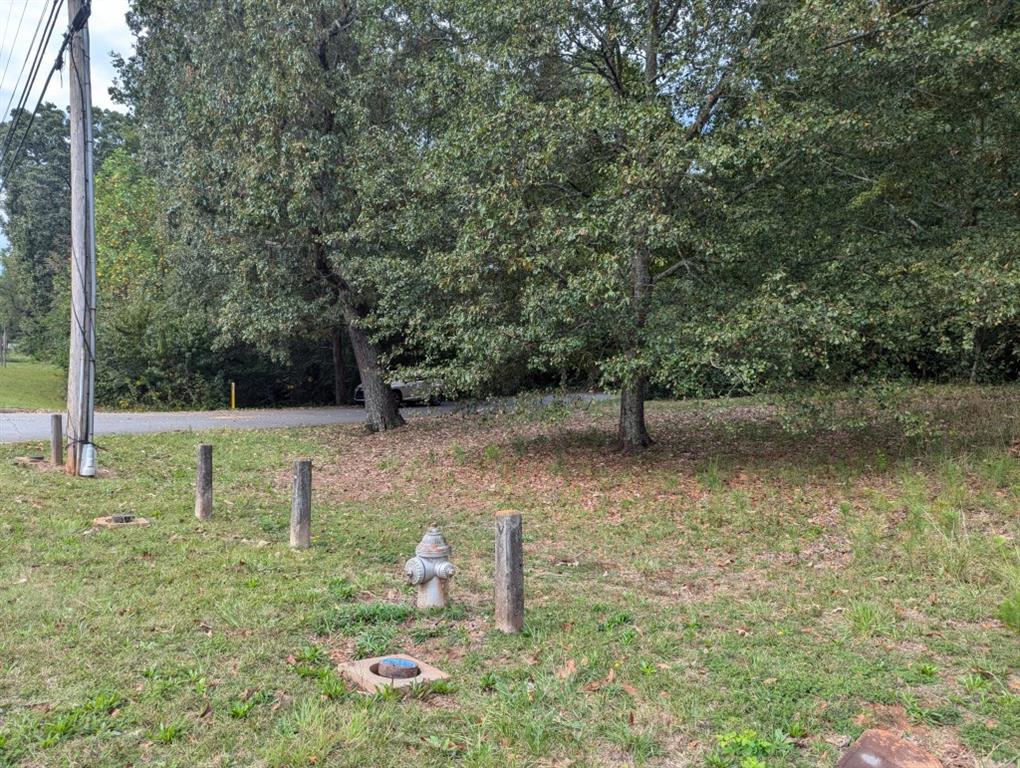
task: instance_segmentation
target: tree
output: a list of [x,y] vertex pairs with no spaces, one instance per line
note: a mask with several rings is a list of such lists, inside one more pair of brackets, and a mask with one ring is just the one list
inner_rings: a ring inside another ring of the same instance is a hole
[[149,163],[170,195],[176,258],[188,262],[192,280],[220,301],[219,325],[225,333],[283,358],[292,339],[313,333],[333,337],[339,328],[346,328],[360,372],[371,429],[389,429],[404,423],[385,378],[386,340],[371,323],[383,275],[376,263],[405,256],[405,245],[366,219],[366,211],[382,209],[393,192],[381,185],[402,159],[385,153],[406,148],[420,126],[398,123],[403,96],[399,47],[407,23],[394,4],[320,0],[281,4],[243,1],[162,3],[135,0],[131,20],[138,39],[136,57],[121,66],[125,94],[142,122]]
[[[36,116],[17,162],[9,171],[2,200],[3,228],[10,242],[10,249],[5,259],[5,272],[9,273],[10,302],[16,305],[19,319],[19,346],[27,353],[56,362],[65,362],[68,352],[70,217],[69,126],[67,113],[51,104],[44,104]],[[95,161],[98,168],[110,152],[122,143],[127,117],[114,112],[95,109]],[[28,119],[25,114],[14,140],[19,142]],[[13,147],[10,157],[5,159],[5,170],[13,158]]]
[[754,45],[755,3],[730,0],[706,3],[549,0],[461,15],[465,38],[474,41],[463,58],[475,62],[458,118],[437,142],[425,177],[443,174],[448,179],[437,203],[458,212],[455,242],[432,250],[428,267],[451,310],[437,323],[422,315],[408,325],[424,329],[415,340],[445,377],[468,389],[492,386],[494,372],[518,360],[535,370],[594,369],[603,383],[621,389],[619,440],[628,449],[650,444],[643,411],[650,379],[670,354],[671,326],[660,319],[666,315],[696,316],[699,289],[685,279],[693,263],[712,260],[718,189],[709,171],[714,134],[726,123],[741,121],[740,111],[728,107],[750,86],[739,70]]

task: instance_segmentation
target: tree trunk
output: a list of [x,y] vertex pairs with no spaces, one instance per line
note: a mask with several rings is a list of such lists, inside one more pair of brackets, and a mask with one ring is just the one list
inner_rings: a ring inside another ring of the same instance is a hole
[[[625,450],[648,447],[652,442],[646,428],[644,410],[647,387],[647,378],[643,373],[634,372],[621,389],[620,419],[617,437]],[[639,248],[631,258],[631,283],[634,330],[631,347],[625,353],[629,361],[636,361],[639,356],[642,333],[646,322],[651,289],[650,256],[645,248]]]
[[346,392],[345,369],[343,355],[343,329],[340,327],[334,328],[331,335],[332,349],[332,357],[334,380],[334,401],[337,406],[346,404]]
[[375,432],[398,428],[406,423],[400,414],[396,396],[385,381],[379,363],[379,353],[369,336],[359,325],[362,319],[362,313],[346,281],[332,269],[324,248],[320,242],[314,245],[314,259],[316,269],[329,286],[340,309],[345,322],[359,372],[364,395],[368,430]]
[[366,333],[354,323],[348,320],[348,332],[360,374],[365,401],[365,406],[369,430],[374,432],[392,429],[402,426],[405,422],[400,414],[396,396],[384,379],[378,361],[378,351]]
[[649,446],[653,443],[646,429],[644,411],[647,383],[645,377],[641,376],[625,385],[621,392],[620,417],[618,435],[623,448],[628,450],[642,448]]
[[[645,402],[647,390],[647,376],[639,370],[632,372],[621,390],[620,414],[617,438],[625,450],[641,449],[653,444],[645,424]],[[652,286],[650,267],[651,257],[646,243],[640,243],[631,257],[630,268],[631,293],[633,317],[633,332],[625,355],[630,362],[639,366],[640,349],[643,342],[643,332],[647,319]],[[659,0],[650,0],[647,9],[644,54],[644,77],[647,88],[645,98],[649,100],[655,99],[658,74],[659,12]]]
[[647,97],[654,98],[656,91],[656,81],[658,77],[658,40],[660,32],[658,18],[658,0],[651,0],[648,5],[646,23],[647,24],[644,56],[645,56],[644,76],[648,90]]

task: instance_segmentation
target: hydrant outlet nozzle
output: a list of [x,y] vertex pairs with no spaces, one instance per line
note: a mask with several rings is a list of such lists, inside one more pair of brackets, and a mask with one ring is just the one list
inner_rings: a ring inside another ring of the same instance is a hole
[[438,564],[435,569],[435,577],[441,579],[451,579],[456,572],[456,567],[450,561],[445,561]]

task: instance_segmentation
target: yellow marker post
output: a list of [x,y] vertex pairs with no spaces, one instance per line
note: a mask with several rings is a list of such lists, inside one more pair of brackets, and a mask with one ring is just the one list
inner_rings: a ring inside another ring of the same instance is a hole
[[236,408],[236,382],[231,381],[230,407],[232,410]]

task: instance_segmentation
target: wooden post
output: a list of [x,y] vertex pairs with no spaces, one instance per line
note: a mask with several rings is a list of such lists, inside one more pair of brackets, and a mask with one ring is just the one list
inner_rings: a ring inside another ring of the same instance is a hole
[[62,423],[62,416],[54,413],[51,417],[51,446],[50,461],[53,466],[58,467],[62,465],[63,461],[63,446]]
[[312,465],[310,460],[295,460],[293,468],[293,486],[290,531],[290,547],[298,549],[305,549],[311,546],[311,533],[310,529],[311,521]]
[[70,38],[69,81],[74,86],[69,88],[71,253],[70,283],[71,287],[70,346],[68,369],[67,407],[68,419],[66,429],[69,440],[65,470],[72,475],[79,475],[84,445],[93,442],[95,328],[94,323],[96,282],[95,271],[94,205],[92,177],[92,117],[89,38],[86,17],[79,19],[85,0],[67,0],[68,18],[72,26],[80,24]]
[[495,559],[495,611],[497,628],[505,633],[512,634],[520,632],[523,627],[524,615],[524,589],[522,519],[521,514],[512,512],[499,512],[496,516]]
[[231,410],[236,409],[236,384],[233,380],[230,383],[230,406]]
[[197,449],[197,463],[195,509],[195,517],[200,520],[208,520],[211,516],[213,508],[213,458],[212,454],[213,448],[211,444],[200,444]]

